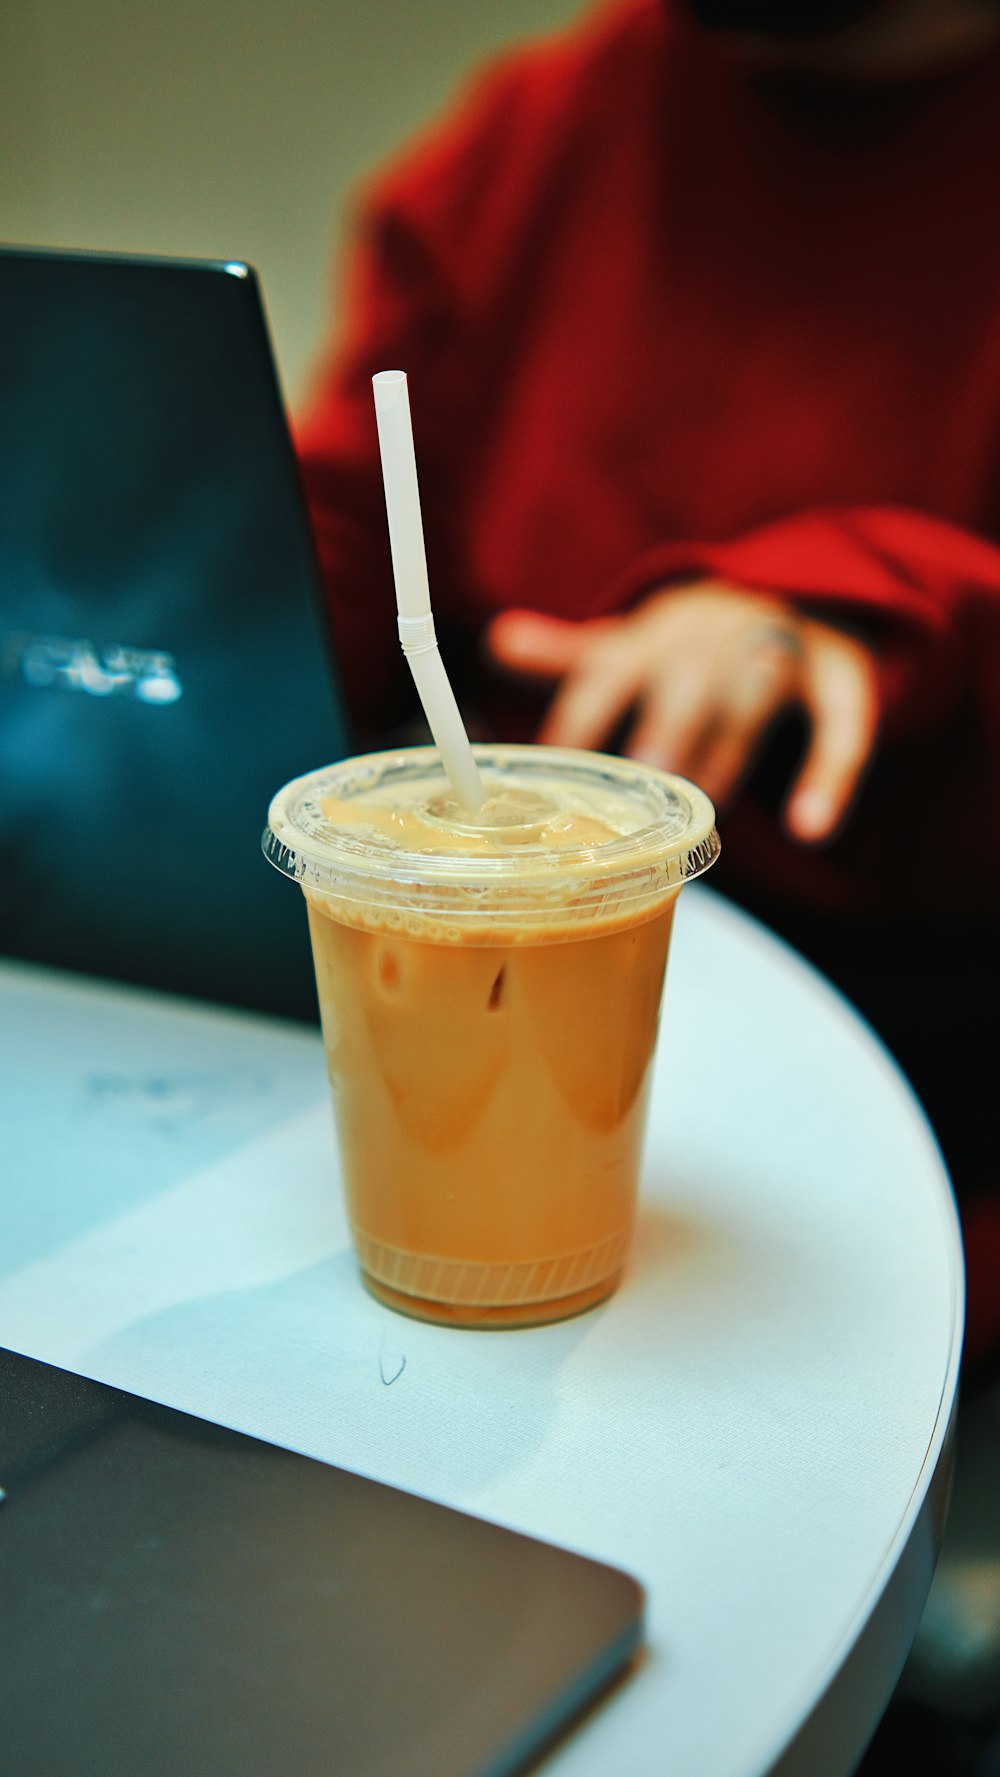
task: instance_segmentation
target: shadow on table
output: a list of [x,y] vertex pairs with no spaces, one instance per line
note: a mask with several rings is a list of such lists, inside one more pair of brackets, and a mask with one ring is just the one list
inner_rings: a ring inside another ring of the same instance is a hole
[[[548,1436],[557,1410],[557,1375],[601,1310],[527,1334],[457,1330],[420,1323],[386,1309],[363,1290],[353,1252],[346,1249],[289,1276],[267,1284],[209,1295],[144,1317],[87,1352],[88,1367],[130,1390],[176,1404],[333,1463],[387,1476],[404,1489],[456,1497],[487,1486],[525,1463]],[[528,1336],[529,1364],[510,1365],[508,1341]],[[447,1346],[447,1388],[441,1387],[444,1342]]]
[[665,1208],[658,1203],[646,1202],[639,1206],[627,1275],[638,1281],[664,1272],[684,1270],[720,1249],[727,1239],[726,1231],[705,1218],[700,1220]]

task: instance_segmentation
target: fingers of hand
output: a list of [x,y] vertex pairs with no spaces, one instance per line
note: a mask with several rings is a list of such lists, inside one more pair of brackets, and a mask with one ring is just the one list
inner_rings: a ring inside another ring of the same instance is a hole
[[641,682],[641,668],[633,650],[625,650],[604,644],[582,653],[559,687],[538,735],[539,743],[562,746],[597,748],[609,738],[638,696]]
[[681,632],[686,606],[667,599],[652,608],[656,626],[633,619],[572,623],[530,612],[510,611],[494,620],[485,641],[498,663],[534,678],[562,680],[538,739],[552,745],[596,747],[606,743],[633,706],[639,711],[627,749],[632,756],[695,778],[720,805],[730,798],[750,765],[766,731],[791,702],[801,702],[810,721],[811,739],[784,813],[790,833],[803,842],[819,842],[834,834],[855,796],[876,741],[879,714],[875,666],[871,653],[858,643],[818,623],[793,620],[782,610],[776,623],[771,606],[755,613],[756,629],[748,634],[744,612],[739,625],[739,648],[733,651],[731,614],[727,608],[723,640],[703,623],[691,637]]
[[842,822],[857,791],[876,742],[879,717],[876,670],[872,655],[859,643],[812,625],[804,663],[802,697],[811,723],[811,735],[806,754],[786,807],[785,820],[794,837],[809,843],[828,839]]
[[712,721],[714,706],[711,683],[706,674],[689,672],[681,676],[667,672],[646,679],[635,723],[625,748],[629,756],[652,766],[684,775],[693,775],[702,751],[707,727]]
[[785,709],[799,697],[802,668],[801,656],[779,638],[743,660],[739,670],[720,691],[712,725],[696,767],[698,781],[720,809],[730,800],[754,761],[766,733]]
[[593,641],[595,632],[605,627],[602,623],[574,623],[528,611],[510,610],[498,615],[488,627],[485,636],[486,647],[497,663],[515,672],[543,679],[559,677],[568,672]]

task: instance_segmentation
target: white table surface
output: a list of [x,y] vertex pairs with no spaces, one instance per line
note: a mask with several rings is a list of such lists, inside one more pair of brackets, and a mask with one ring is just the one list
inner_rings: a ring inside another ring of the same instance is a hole
[[929,1585],[946,1482],[963,1313],[962,1254],[950,1190],[933,1138],[900,1073],[854,1014],[792,953],[705,888],[683,894],[667,981],[634,1259],[622,1290],[600,1310],[547,1329],[483,1334],[431,1327],[397,1316],[368,1297],[358,1281],[341,1202],[321,1044],[309,1029],[9,964],[0,966],[0,1069],[5,1186],[0,1249],[0,1343],[596,1556],[633,1571],[648,1589],[648,1650],[636,1673],[544,1762],[546,1777],[752,1777],[771,1770],[846,1777],[888,1699]]

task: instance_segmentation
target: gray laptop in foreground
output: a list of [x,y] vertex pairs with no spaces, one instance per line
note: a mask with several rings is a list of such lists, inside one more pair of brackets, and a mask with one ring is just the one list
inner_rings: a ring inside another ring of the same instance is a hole
[[248,266],[0,248],[0,953],[237,1005],[307,1018],[316,1015],[302,900],[260,858],[259,839],[269,798],[285,779],[343,754],[348,741],[322,618],[318,576],[256,277]]
[[0,1351],[0,1462],[6,1496],[0,1515],[0,1735],[3,1770],[15,1777],[353,1777],[513,1777],[624,1668],[639,1639],[643,1595],[634,1579],[603,1564],[10,1352]]

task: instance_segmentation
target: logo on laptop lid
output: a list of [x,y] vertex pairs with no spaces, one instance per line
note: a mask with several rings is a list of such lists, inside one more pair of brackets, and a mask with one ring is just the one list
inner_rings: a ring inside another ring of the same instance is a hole
[[0,666],[0,677],[17,677],[34,690],[57,688],[97,697],[129,697],[153,706],[173,704],[182,696],[182,687],[173,655],[163,651],[138,649],[121,645],[100,646],[85,638],[74,639],[16,631],[7,637]]

